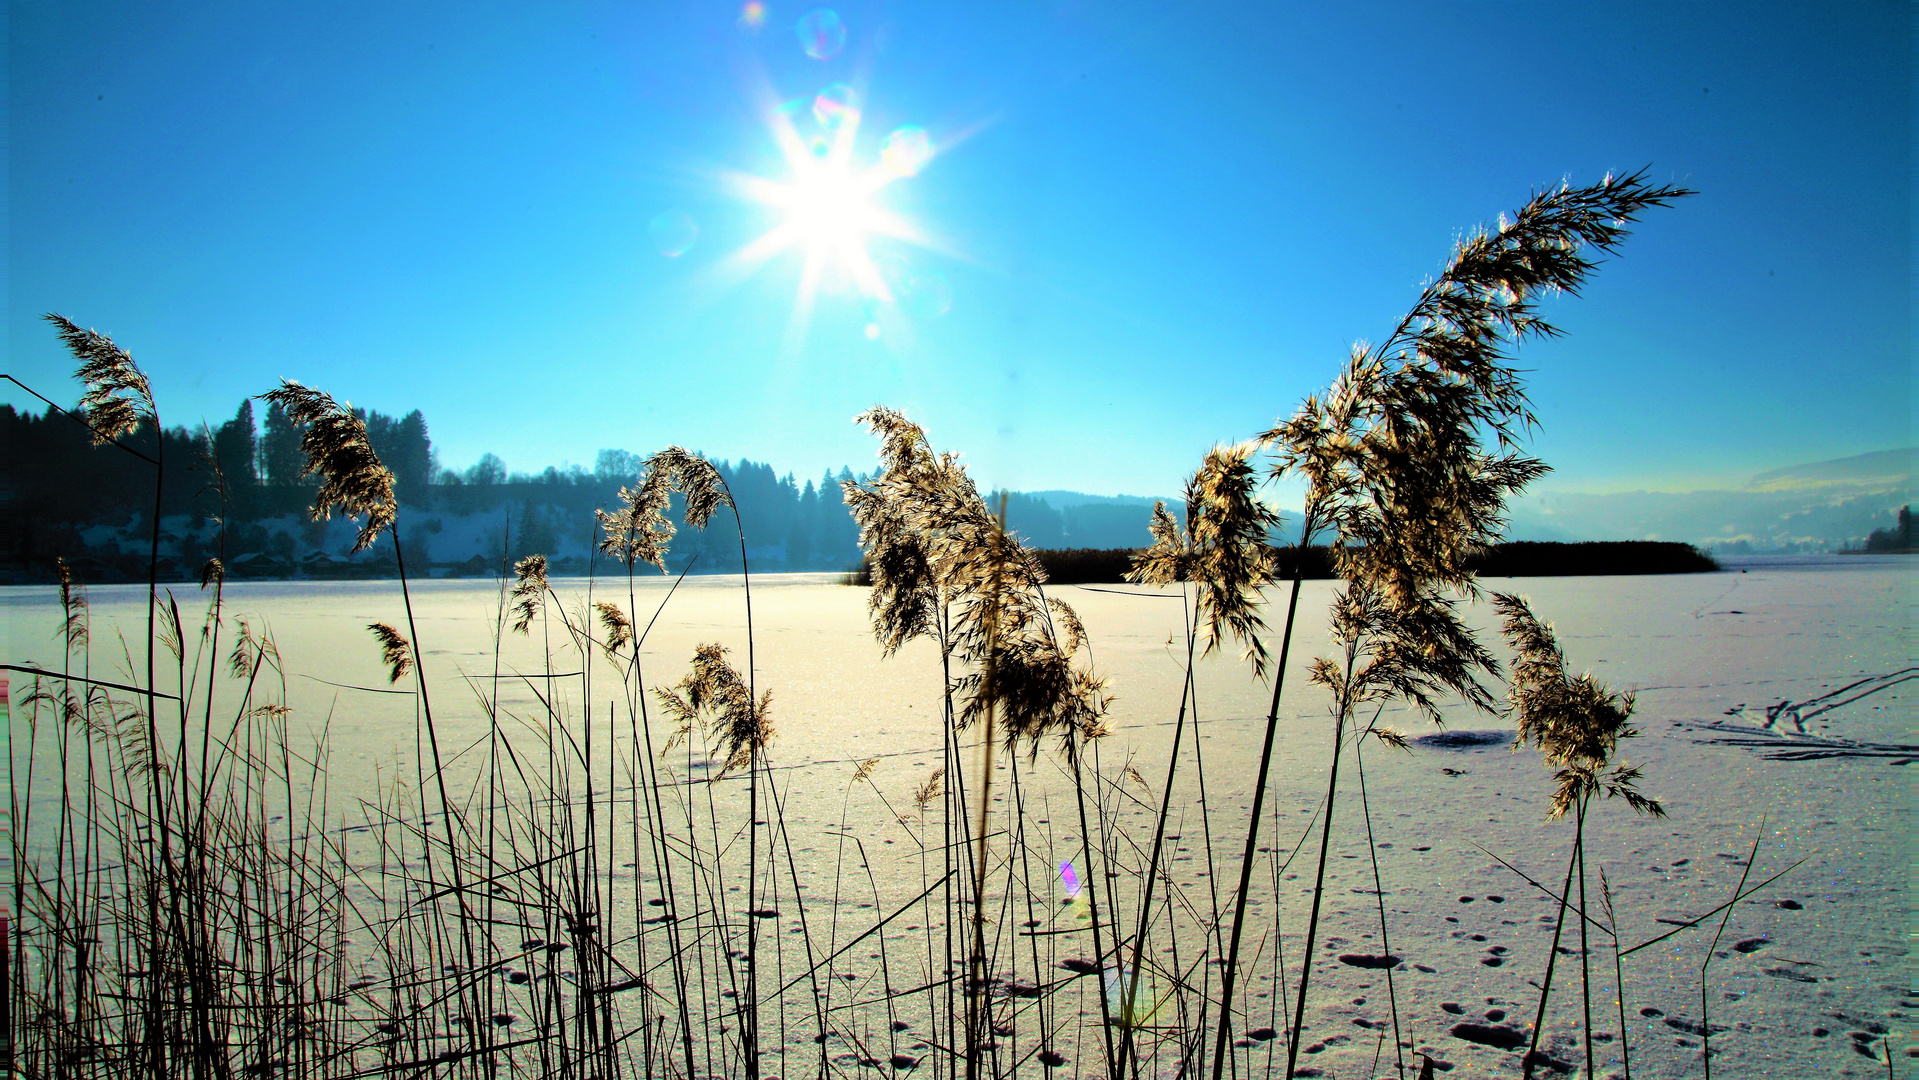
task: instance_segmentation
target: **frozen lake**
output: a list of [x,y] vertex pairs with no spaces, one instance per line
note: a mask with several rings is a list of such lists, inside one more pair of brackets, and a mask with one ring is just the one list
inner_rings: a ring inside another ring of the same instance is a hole
[[[1846,745],[1912,743],[1911,563],[1895,557],[1751,559],[1703,576],[1483,580],[1485,589],[1522,592],[1557,630],[1570,666],[1637,694],[1640,738],[1622,747],[1671,816],[1647,821],[1600,801],[1589,820],[1588,861],[1611,880],[1624,941],[1650,939],[1728,899],[1758,835],[1751,881],[1806,861],[1733,909],[1708,986],[1716,1063],[1728,1075],[1882,1076],[1886,1068],[1854,1048],[1906,1027],[1910,782],[1901,758],[1847,755]],[[1459,1023],[1530,1022],[1556,905],[1486,852],[1545,882],[1562,875],[1572,824],[1543,820],[1550,777],[1536,754],[1491,737],[1399,753],[1368,746],[1365,764],[1389,922],[1403,1038],[1474,1075],[1517,1070],[1518,1055],[1455,1037]],[[922,641],[883,659],[867,622],[867,589],[837,584],[837,575],[772,575],[753,579],[754,683],[771,692],[777,737],[769,749],[800,886],[814,915],[860,929],[920,893],[925,866],[911,825],[913,794],[940,765],[941,674],[936,649]],[[414,695],[392,692],[368,623],[407,624],[397,582],[229,583],[226,613],[272,635],[284,659],[293,732],[326,733],[326,796],[333,816],[417,768]],[[609,664],[583,665],[555,618],[494,646],[502,595],[494,582],[437,580],[412,585],[414,608],[450,786],[469,786],[489,726],[482,695],[491,694],[531,733],[549,693],[602,719],[623,692]],[[1077,608],[1116,700],[1098,761],[1121,833],[1147,844],[1181,688],[1182,603],[1177,593],[1130,586],[1063,586],[1051,591]],[[1270,691],[1229,655],[1199,664],[1197,727],[1212,813],[1202,819],[1193,764],[1182,765],[1173,799],[1174,885],[1199,911],[1231,886]],[[1328,1076],[1366,1076],[1387,1017],[1382,972],[1340,964],[1337,954],[1381,952],[1355,777],[1344,773],[1304,1057]],[[653,625],[641,653],[649,686],[680,679],[697,644],[720,642],[746,664],[745,607],[738,577],[690,577],[676,588],[656,576],[627,580],[554,581],[568,608],[609,600]],[[1295,848],[1323,795],[1331,732],[1324,691],[1306,684],[1303,665],[1326,648],[1325,612],[1334,583],[1307,582],[1301,597],[1264,835],[1280,858]],[[1626,959],[1633,1067],[1644,1076],[1698,1075],[1699,966],[1718,917]],[[1035,860],[1074,858],[1071,788],[1051,746],[1018,767]],[[57,589],[17,586],[4,591],[10,663],[59,667]],[[93,588],[94,677],[135,683],[112,632],[143,631],[144,587]],[[1288,978],[1295,981],[1311,881],[1311,841],[1277,887]],[[922,918],[903,917],[884,932],[898,986],[915,985],[927,972]],[[1566,1060],[1579,1022],[1577,980],[1560,967],[1549,1030]],[[1610,950],[1595,952],[1595,1026],[1615,1029]],[[1282,1030],[1267,951],[1249,1005]],[[848,953],[846,1001],[860,1001],[878,958]],[[1455,704],[1448,730],[1493,733],[1511,725]],[[1035,968],[1073,958],[1076,938],[1062,933]],[[1198,835],[1208,823],[1222,882],[1214,890]],[[204,600],[193,586],[173,586],[186,621]],[[678,779],[711,776],[716,762],[681,760]],[[1003,816],[1009,775],[1000,756],[993,814]],[[1489,605],[1480,602],[1469,616],[1495,642]],[[853,783],[857,763],[876,758],[870,782]],[[1433,731],[1404,714],[1395,722],[1415,736]],[[11,672],[15,700],[28,677]]]

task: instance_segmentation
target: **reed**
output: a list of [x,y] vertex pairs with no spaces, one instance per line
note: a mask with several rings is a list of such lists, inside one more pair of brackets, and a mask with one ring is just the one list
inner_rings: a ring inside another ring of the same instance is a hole
[[[994,1048],[989,1017],[985,913],[989,834],[986,828],[995,740],[1012,753],[1024,742],[1035,757],[1042,738],[1055,737],[1074,779],[1082,823],[1084,865],[1094,866],[1078,755],[1111,703],[1103,680],[1074,662],[1087,641],[1073,609],[1043,592],[1044,576],[1031,549],[1007,534],[953,454],[935,454],[921,429],[896,411],[878,407],[855,419],[880,436],[882,469],[870,482],[844,484],[847,503],[859,525],[874,584],[869,606],[883,651],[891,654],[913,638],[930,637],[940,650],[945,728],[945,882],[954,881],[953,851],[964,850],[972,867],[972,894],[948,893],[948,915],[972,907],[966,964],[964,1039],[950,1042],[971,1080]],[[982,729],[980,768],[970,789],[959,766],[960,734],[973,727]],[[1104,962],[1095,878],[1088,894],[1096,970]],[[966,810],[969,794],[979,818],[969,833]],[[948,933],[947,975],[954,974],[954,944]],[[1102,996],[1102,1030],[1111,1028]],[[1116,1061],[1108,1034],[1108,1067]]]
[[[1151,529],[1156,543],[1138,555],[1127,580],[1158,585],[1180,585],[1183,601],[1190,584],[1196,618],[1186,622],[1185,659],[1180,698],[1140,904],[1130,974],[1126,979],[1121,1016],[1132,1017],[1137,1011],[1153,902],[1188,713],[1194,690],[1194,663],[1201,623],[1205,628],[1205,655],[1216,651],[1226,636],[1240,641],[1255,678],[1264,674],[1270,659],[1257,635],[1265,626],[1256,610],[1259,589],[1271,581],[1274,561],[1265,541],[1279,517],[1254,497],[1258,479],[1250,463],[1252,446],[1216,447],[1186,485],[1184,525],[1176,522],[1160,503],[1155,505]],[[1115,1071],[1124,1076],[1132,1052],[1136,1025],[1126,1024],[1121,1036]]]
[[[1295,1074],[1341,750],[1352,708],[1379,687],[1398,695],[1398,673],[1432,664],[1408,689],[1417,697],[1435,689],[1449,689],[1483,705],[1469,672],[1497,670],[1453,614],[1447,593],[1475,594],[1469,558],[1500,538],[1504,501],[1546,471],[1543,464],[1516,451],[1517,441],[1535,422],[1510,351],[1526,338],[1559,333],[1539,315],[1538,300],[1554,292],[1576,293],[1597,264],[1588,252],[1614,252],[1639,214],[1691,193],[1682,188],[1647,184],[1644,172],[1579,188],[1568,185],[1537,195],[1495,230],[1480,230],[1459,241],[1449,263],[1379,346],[1355,346],[1344,371],[1326,395],[1309,397],[1292,417],[1261,436],[1277,452],[1274,474],[1293,473],[1308,486],[1299,544],[1306,545],[1321,528],[1336,532],[1335,567],[1346,585],[1334,603],[1344,661],[1316,661],[1312,675],[1334,695],[1334,740],[1321,842],[1321,876],[1307,930],[1308,948],[1288,1051],[1287,1078]],[[1241,896],[1225,971],[1233,972],[1267,768],[1262,765],[1242,863]],[[1263,762],[1270,759],[1283,680],[1276,677]],[[1214,1074],[1220,1080],[1228,1023],[1222,1002]],[[1379,640],[1364,674],[1357,668],[1367,637]],[[1290,603],[1281,656],[1290,642]]]
[[1502,632],[1515,654],[1508,697],[1517,729],[1514,747],[1532,744],[1556,771],[1547,817],[1557,819],[1574,810],[1575,837],[1559,908],[1529,1049],[1521,1067],[1529,1077],[1535,1065],[1575,868],[1579,877],[1583,1030],[1589,1076],[1594,1066],[1584,850],[1586,812],[1594,795],[1622,799],[1633,811],[1656,819],[1666,814],[1661,804],[1636,790],[1643,770],[1624,763],[1612,764],[1620,742],[1640,734],[1628,721],[1633,709],[1632,695],[1617,695],[1587,673],[1573,678],[1566,673],[1564,656],[1549,626],[1540,622],[1524,599],[1508,594],[1493,594],[1493,605],[1502,618]]

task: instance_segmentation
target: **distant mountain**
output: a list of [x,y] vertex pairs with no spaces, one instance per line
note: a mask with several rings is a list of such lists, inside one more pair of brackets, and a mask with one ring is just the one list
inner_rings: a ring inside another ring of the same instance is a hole
[[[1513,504],[1507,540],[1568,542],[1646,540],[1686,542],[1726,553],[1828,551],[1862,543],[1876,529],[1896,529],[1898,508],[1912,503],[1915,448],[1901,448],[1791,466],[1757,474],[1742,488],[1687,492],[1549,493],[1524,497]],[[1147,526],[1155,497],[1048,490],[1008,495],[1008,524],[1031,544],[1047,548],[1141,547],[1151,542]],[[1299,521],[1297,509],[1285,508],[1286,540]],[[1177,515],[1182,507],[1177,498],[1161,497]]]
[[1688,542],[1724,552],[1828,551],[1861,543],[1876,529],[1895,528],[1897,511],[1912,501],[1914,449],[1903,448],[1787,467],[1758,474],[1743,488],[1680,493],[1546,494],[1527,497],[1513,505],[1508,539],[1558,541],[1597,540],[1668,540]]
[[1773,470],[1754,476],[1747,486],[1749,490],[1784,490],[1792,488],[1844,486],[1879,487],[1910,483],[1913,471],[1915,448],[1905,448],[1874,452],[1855,456]]
[[1127,495],[1096,495],[1064,490],[1047,490],[1025,493],[1043,501],[1056,510],[1092,505],[1143,506],[1149,510],[1157,502],[1163,501],[1170,507],[1178,507],[1180,500],[1170,496],[1154,497]]
[[1152,508],[1156,501],[1164,501],[1178,514],[1178,500],[1128,495],[1096,495],[1058,489],[1009,494],[1007,505],[1007,526],[1037,548],[1142,548],[1152,542],[1149,528]]

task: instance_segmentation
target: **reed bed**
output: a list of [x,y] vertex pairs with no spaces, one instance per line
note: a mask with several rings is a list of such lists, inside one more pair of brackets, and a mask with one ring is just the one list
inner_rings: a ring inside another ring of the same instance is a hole
[[[344,796],[328,778],[333,751],[324,717],[295,721],[286,702],[290,665],[268,631],[227,610],[218,560],[186,597],[148,585],[149,633],[136,645],[93,624],[84,587],[61,567],[61,663],[13,668],[8,1066],[26,1077],[830,1077],[1165,1077],[1293,1075],[1315,1003],[1311,973],[1333,829],[1364,828],[1392,1026],[1378,1035],[1376,1074],[1428,1075],[1401,1023],[1363,743],[1403,748],[1406,736],[1377,722],[1389,702],[1442,722],[1447,707],[1496,711],[1502,664],[1456,614],[1475,589],[1469,563],[1498,533],[1504,499],[1544,470],[1513,447],[1532,417],[1503,347],[1551,331],[1531,306],[1542,293],[1575,290],[1636,214],[1688,193],[1633,177],[1544,192],[1496,230],[1472,235],[1383,346],[1357,349],[1341,379],[1256,443],[1216,448],[1193,474],[1179,515],[1162,508],[1130,576],[1182,598],[1185,674],[1166,758],[1136,761],[1109,738],[1114,691],[1079,618],[953,456],[903,415],[881,407],[858,418],[880,439],[880,472],[843,492],[863,532],[878,650],[936,658],[938,765],[882,788],[867,758],[832,779],[839,819],[788,829],[796,773],[777,767],[781,697],[758,679],[749,575],[739,593],[744,649],[711,642],[664,670],[644,646],[660,614],[636,577],[665,568],[675,506],[689,527],[731,529],[747,544],[720,473],[697,455],[669,446],[596,522],[604,564],[584,585],[555,586],[540,555],[501,569],[489,673],[466,676],[484,733],[451,745],[435,715],[404,567],[398,584],[407,624],[367,627],[389,683],[350,690],[399,697],[415,717],[412,763]],[[1517,662],[1507,697],[1521,736],[1559,773],[1543,812],[1572,813],[1579,838],[1595,795],[1658,814],[1632,767],[1612,761],[1632,702],[1566,672],[1550,631],[1519,598],[1500,597]],[[1311,808],[1264,804],[1306,546],[1331,537],[1334,652],[1308,668],[1332,719],[1326,796]],[[289,382],[267,393],[301,423],[317,518],[339,511],[362,523],[357,547],[398,541],[400,507],[357,418],[326,393]],[[1193,659],[1227,646],[1273,702],[1247,817],[1210,798],[1200,728],[1207,690]],[[145,377],[111,341],[57,319],[90,390],[79,418],[108,443],[155,416]],[[1640,945],[1621,949],[1611,887],[1599,868],[1604,921],[1590,908],[1582,842],[1558,891],[1538,885],[1576,925],[1584,990],[1590,928],[1608,935],[1616,972]],[[1311,492],[1296,549],[1271,546],[1279,521],[1258,496],[1262,467],[1304,476]],[[1318,863],[1306,924],[1282,925],[1281,881]],[[1362,813],[1336,817],[1340,761],[1351,755]],[[1548,994],[1542,991],[1525,1070],[1537,1065]],[[539,655],[532,668],[502,662],[509,640]],[[869,848],[875,819],[894,851]]]

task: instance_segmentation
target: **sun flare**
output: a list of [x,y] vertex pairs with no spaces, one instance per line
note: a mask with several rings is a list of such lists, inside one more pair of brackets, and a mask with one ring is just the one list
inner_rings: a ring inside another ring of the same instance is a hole
[[[733,256],[736,267],[748,273],[789,250],[799,253],[804,260],[794,315],[796,327],[803,327],[828,273],[842,274],[859,295],[890,305],[899,299],[873,253],[873,242],[879,238],[930,247],[928,239],[910,222],[879,204],[879,194],[893,182],[919,174],[932,157],[931,143],[923,129],[910,126],[899,127],[884,139],[877,162],[863,167],[854,165],[854,152],[861,119],[856,92],[840,83],[815,96],[808,111],[795,102],[771,110],[771,126],[788,174],[780,179],[743,175],[730,178],[740,195],[777,213],[778,223]],[[815,134],[802,133],[802,122]]]

